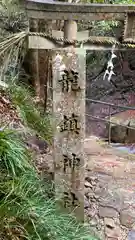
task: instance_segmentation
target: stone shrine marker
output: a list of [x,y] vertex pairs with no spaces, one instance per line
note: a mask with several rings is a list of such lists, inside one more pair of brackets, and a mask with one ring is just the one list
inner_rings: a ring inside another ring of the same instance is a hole
[[[78,217],[83,220],[84,218],[84,174],[85,176],[84,167],[85,161],[83,145],[84,145],[85,129],[85,62],[85,50],[77,49],[70,49],[68,50],[61,50],[54,54],[53,73],[53,97],[54,101],[53,106],[53,112],[56,119],[56,131],[54,135],[54,158],[56,166],[55,175],[56,196],[61,196],[63,207],[69,208],[71,212],[74,210]],[[66,66],[64,70],[60,70],[62,66]],[[63,62],[59,59],[63,58]]]

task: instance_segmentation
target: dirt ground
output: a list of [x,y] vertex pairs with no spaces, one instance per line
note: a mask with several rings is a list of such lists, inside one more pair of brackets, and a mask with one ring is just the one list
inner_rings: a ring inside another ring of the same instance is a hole
[[91,225],[93,225],[94,230],[102,240],[131,240],[135,239],[135,155],[128,154],[115,149],[111,147],[106,143],[98,139],[93,136],[85,140],[85,152],[87,156],[86,172],[85,185],[85,212]]
[[85,140],[85,152],[87,156],[88,160],[86,168],[87,171],[89,169],[96,173],[106,174],[112,176],[115,180],[120,182],[123,183],[124,187],[128,186],[127,187],[129,191],[130,188],[130,191],[135,189],[135,155],[133,154],[128,154],[123,152],[119,150],[117,150],[111,147],[106,143],[105,143],[99,139],[98,139],[93,136],[88,139]]

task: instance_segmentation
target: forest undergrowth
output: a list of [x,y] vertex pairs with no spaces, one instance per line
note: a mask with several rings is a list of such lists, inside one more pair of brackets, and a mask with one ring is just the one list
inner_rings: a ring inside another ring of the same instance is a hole
[[[38,174],[36,168],[33,163],[33,156],[29,150],[25,146],[22,135],[17,130],[8,128],[6,124],[0,126],[0,194],[0,239],[13,240],[25,239],[30,240],[91,240],[96,239],[90,234],[90,230],[83,224],[78,222],[75,217],[71,214],[64,213],[58,206],[55,201],[54,196],[53,182],[49,183],[41,178]],[[36,106],[32,101],[32,92],[24,85],[20,84],[14,83],[8,85],[8,89],[4,90],[4,94],[10,101],[16,109],[19,116],[24,125],[51,143],[53,132],[51,125],[51,116],[47,115],[42,116]],[[3,93],[2,89],[1,93]]]
[[76,220],[74,216],[62,212],[57,205],[51,193],[52,189],[53,189],[49,183],[43,181],[39,176],[33,164],[32,156],[24,144],[17,131],[1,126],[0,131],[0,204],[0,239],[15,240],[22,239],[35,240],[39,239],[41,240],[45,239],[52,240],[69,240],[73,239],[78,240],[90,240],[94,239],[90,234],[87,228]]

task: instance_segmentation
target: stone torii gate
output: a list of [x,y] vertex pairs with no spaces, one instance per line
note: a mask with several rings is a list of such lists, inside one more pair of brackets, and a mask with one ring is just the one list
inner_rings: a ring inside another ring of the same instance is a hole
[[[83,146],[84,146],[85,130],[85,67],[86,49],[105,49],[103,45],[106,43],[106,48],[110,48],[113,43],[119,43],[115,38],[95,37],[90,37],[86,32],[79,35],[77,32],[77,21],[82,20],[124,20],[125,18],[125,29],[123,39],[123,43],[134,43],[134,35],[131,26],[129,30],[129,22],[134,19],[134,14],[130,14],[135,10],[135,5],[122,5],[100,4],[74,4],[62,2],[46,2],[43,0],[27,0],[26,5],[27,14],[30,19],[63,20],[65,21],[64,30],[63,34],[57,31],[52,31],[52,36],[50,36],[46,33],[29,33],[29,49],[51,49],[53,58],[52,64],[53,70],[53,112],[55,117],[54,148],[55,180],[56,198],[60,200],[63,206],[74,212],[79,219],[84,220],[84,189],[85,167],[85,156]],[[64,34],[64,40],[62,38]]]

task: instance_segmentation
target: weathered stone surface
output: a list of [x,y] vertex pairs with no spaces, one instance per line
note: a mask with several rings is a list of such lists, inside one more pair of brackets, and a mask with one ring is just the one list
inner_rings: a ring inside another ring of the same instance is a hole
[[98,223],[97,222],[95,219],[92,219],[90,222],[90,226],[92,227],[96,227]]
[[118,215],[118,213],[115,209],[108,207],[104,207],[100,206],[99,209],[99,216],[102,217],[107,217],[111,218],[115,217],[115,219]]
[[[135,130],[131,129],[128,129],[128,133],[126,141],[128,143],[134,143],[135,141]],[[130,121],[129,126],[133,128],[135,128],[135,120],[133,119],[131,120]]]
[[101,197],[103,197],[107,195],[108,193],[108,189],[104,187],[105,188],[98,186],[97,186],[94,191],[95,193],[96,194],[100,196]]
[[96,208],[92,207],[91,206],[88,213],[88,217],[91,219],[93,219],[93,217],[95,217],[98,212],[98,210]]
[[90,204],[88,199],[85,195],[84,198],[84,208],[86,209],[90,208]]
[[[97,154],[97,156],[93,155],[90,155],[88,166],[90,170],[89,173],[87,170],[87,178],[85,178],[85,181],[90,183],[92,186],[91,188],[85,188],[87,199],[89,200],[90,206],[86,211],[90,225],[94,230],[100,236],[102,240],[134,240],[130,237],[135,233],[129,234],[130,238],[131,239],[127,239],[127,236],[130,229],[134,229],[135,224],[134,215],[135,207],[134,209],[135,203],[134,183],[135,181],[135,165],[134,161],[127,161],[127,158],[122,155],[116,156],[116,152],[112,149],[108,147],[107,149],[101,149],[100,145],[100,153]],[[95,148],[98,148],[98,142],[94,143],[90,141],[90,146],[93,152],[93,143]],[[97,168],[102,168],[104,172],[97,171]],[[132,220],[128,221],[127,215],[131,215],[130,216]],[[115,170],[117,170],[117,177],[115,176]],[[93,187],[93,185],[92,182],[97,183]],[[108,168],[111,173],[112,174],[108,173]],[[92,176],[96,177],[93,179],[90,177]],[[92,163],[94,166],[93,168]]]
[[135,240],[135,230],[130,230],[127,237],[127,240]]
[[[134,128],[135,128],[135,120],[133,119],[130,120],[130,119],[125,120],[123,117],[123,115],[127,116],[127,119],[130,114],[128,110],[122,113],[119,113],[118,116],[114,117],[111,118],[111,122],[117,123],[118,124],[122,124],[123,126],[120,125],[111,125],[111,139],[113,142],[124,143],[134,143],[135,141],[135,130],[133,129],[128,129],[128,132],[127,129],[128,128],[124,127],[124,126],[128,126]],[[106,128],[108,129],[108,123]],[[106,130],[107,134],[106,137],[108,134],[108,133]]]
[[[113,125],[111,128],[111,139],[113,142],[124,143],[126,142],[127,134],[127,128],[119,125]],[[129,123],[129,121],[125,121],[123,122],[122,120],[122,122],[118,119],[117,121],[116,119],[116,123],[121,124],[127,126]],[[114,122],[114,118],[110,120],[112,121],[113,122]]]
[[98,180],[98,178],[93,176],[88,176],[84,179],[87,181],[91,183],[92,181],[95,182],[93,181],[97,182]]
[[130,209],[123,210],[120,214],[120,221],[122,225],[128,228],[131,228],[135,222],[135,209],[130,208]]
[[92,188],[91,182],[90,184],[88,181],[85,181],[85,184],[84,184],[86,188]]
[[[85,169],[85,157],[84,148],[83,144],[85,135],[85,54],[85,50],[80,51],[77,49],[70,48],[65,50],[53,51],[52,70],[53,68],[53,106],[55,118],[54,128],[55,128],[54,136],[53,140],[54,140],[53,148],[54,152],[55,172],[55,189],[56,197],[61,198],[64,207],[63,197],[66,201],[66,208],[70,211],[74,211],[74,213],[79,219],[84,220],[84,191]],[[74,79],[74,74],[78,74],[77,77],[77,83],[73,85],[72,78]],[[65,77],[66,78],[68,83],[69,84],[65,85]],[[68,200],[63,196],[66,192]],[[63,80],[63,76],[65,70],[64,82]],[[75,204],[73,198],[76,197]],[[75,196],[71,194],[71,192],[75,194]]]
[[94,192],[90,191],[89,191],[87,195],[88,198],[90,199],[94,197]]
[[91,188],[86,188],[85,186],[85,195],[88,199],[89,197],[89,193],[93,194],[93,192]]
[[105,218],[104,220],[105,230],[105,236],[107,236],[109,238],[115,239],[119,239],[119,238],[121,234],[121,230],[119,226],[115,223],[114,219],[109,218]]
[[100,205],[103,206],[107,206],[117,210],[118,211],[120,211],[122,209],[123,205],[123,196],[117,195],[119,194],[113,193],[115,194],[108,194],[106,198],[101,198],[100,201]]
[[105,227],[105,235],[108,237],[116,240],[117,238],[118,240],[121,234],[120,226],[119,228],[118,226],[113,228],[112,229],[108,227]]
[[115,227],[115,223],[114,219],[110,218],[104,218],[104,222],[105,226],[109,226],[110,228],[114,228]]

